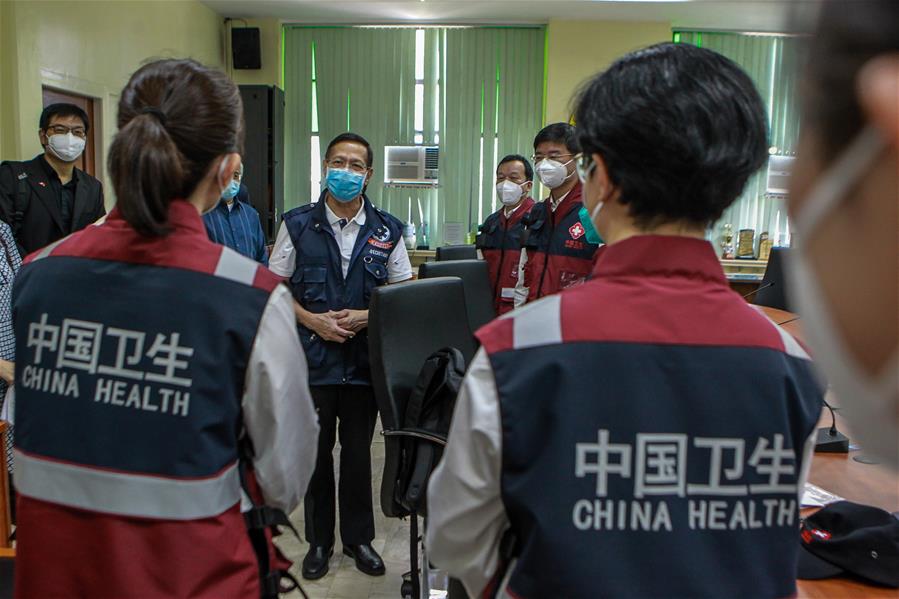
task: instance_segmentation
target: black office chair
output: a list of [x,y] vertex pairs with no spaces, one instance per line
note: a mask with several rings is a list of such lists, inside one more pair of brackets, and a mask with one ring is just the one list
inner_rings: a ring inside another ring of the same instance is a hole
[[[399,476],[402,465],[404,439],[415,438],[441,445],[445,440],[416,431],[407,431],[402,428],[407,403],[425,361],[433,353],[445,347],[454,347],[462,353],[468,365],[475,354],[475,341],[468,323],[465,295],[461,278],[430,278],[377,288],[373,291],[369,308],[369,347],[372,382],[382,424],[385,446],[385,459],[381,489],[381,505],[383,513],[389,517],[404,517],[411,514],[398,500],[401,487]],[[413,568],[410,581],[404,582],[402,595],[407,596],[418,590],[417,582],[413,583],[417,566],[418,523],[415,515],[411,520],[410,543],[410,556]]]
[[484,260],[459,260],[425,263],[419,267],[418,279],[427,279],[437,277],[458,277],[462,279],[469,322],[471,330],[475,331],[496,317],[493,294],[489,277],[488,266]]
[[784,263],[788,258],[788,248],[772,248],[769,257],[766,270],[758,290],[752,303],[782,310],[789,310],[787,300],[787,292],[784,271]]
[[444,246],[436,248],[436,260],[439,262],[443,261],[462,260],[469,260],[477,258],[477,251],[475,245],[457,245],[455,246]]

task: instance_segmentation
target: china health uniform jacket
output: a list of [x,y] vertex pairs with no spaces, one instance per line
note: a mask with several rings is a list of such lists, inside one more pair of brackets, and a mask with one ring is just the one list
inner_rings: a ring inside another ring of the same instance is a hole
[[[388,263],[392,250],[402,242],[402,223],[388,213],[374,207],[367,197],[363,196],[366,219],[358,234],[346,276],[343,275],[340,250],[326,215],[326,194],[324,190],[318,202],[297,208],[285,213],[283,220],[296,254],[295,269],[289,280],[295,299],[309,312],[318,313],[347,309],[368,310],[372,290],[388,283]],[[311,386],[344,384],[371,385],[367,329],[362,330],[352,338],[340,343],[325,341],[304,326],[298,324],[299,334],[309,363]]]
[[489,274],[494,293],[494,305],[497,314],[503,314],[514,309],[514,294],[518,279],[522,236],[525,229],[523,220],[535,204],[532,198],[526,197],[510,216],[506,217],[505,208],[501,208],[486,219],[477,238],[477,246],[488,265]]
[[586,242],[586,232],[579,219],[579,211],[582,205],[582,186],[579,181],[553,211],[550,204],[551,197],[537,204],[530,210],[524,222],[526,230],[523,246],[526,257],[523,275],[523,284],[527,295],[518,302],[531,301],[552,294],[585,281],[590,274],[597,259],[600,246]]
[[[822,393],[800,344],[730,289],[711,245],[702,240],[642,235],[609,246],[597,263],[595,276],[583,285],[539,301],[491,323],[477,333],[483,345],[468,371],[456,408],[446,452],[430,483],[428,545],[432,562],[462,579],[472,597],[500,583],[500,596],[523,598],[554,597],[788,597],[795,594],[799,501],[813,446],[812,435],[822,404]],[[506,561],[500,554],[500,540],[507,527],[515,539]]]
[[173,232],[162,238],[142,237],[114,210],[103,225],[89,227],[30,256],[15,283],[14,318],[18,347],[16,367],[16,478],[18,516],[15,594],[19,597],[93,596],[126,597],[259,597],[259,568],[241,512],[241,485],[238,469],[238,437],[245,433],[252,445],[254,477],[269,504],[289,512],[301,500],[315,461],[318,427],[309,392],[289,291],[264,267],[208,240],[201,217],[192,205],[175,200],[168,215]]

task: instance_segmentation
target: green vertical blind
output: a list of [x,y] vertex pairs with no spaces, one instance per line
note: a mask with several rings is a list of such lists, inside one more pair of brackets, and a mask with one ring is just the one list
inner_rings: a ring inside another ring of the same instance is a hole
[[[442,243],[443,222],[461,223],[469,231],[495,209],[494,174],[496,159],[508,153],[528,154],[533,136],[541,125],[543,108],[544,28],[313,28],[285,26],[284,35],[284,77],[287,107],[285,203],[289,208],[309,202],[313,175],[322,158],[313,154],[313,110],[316,106],[321,153],[330,139],[349,128],[370,140],[375,153],[375,173],[367,193],[374,202],[401,219],[429,223],[432,246]],[[440,145],[440,188],[384,187],[384,145],[412,145],[418,134],[423,145]],[[416,83],[423,84],[420,131],[416,129],[415,99]],[[416,49],[424,68],[423,79],[416,78]]]
[[[770,150],[772,154],[790,156],[795,155],[800,123],[798,105],[797,66],[801,40],[795,37],[767,35],[686,31],[676,31],[673,39],[682,43],[689,43],[718,52],[739,64],[753,80],[767,109]],[[773,239],[776,231],[785,234],[787,230],[786,211],[783,199],[766,195],[767,165],[750,179],[742,195],[725,213],[720,221],[714,225],[710,233],[711,239],[717,243],[724,223],[733,224],[735,229],[754,228],[757,234],[767,230]]]

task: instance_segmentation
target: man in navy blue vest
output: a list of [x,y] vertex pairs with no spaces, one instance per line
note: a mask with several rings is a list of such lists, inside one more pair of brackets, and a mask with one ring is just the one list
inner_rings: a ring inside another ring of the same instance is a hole
[[354,558],[358,570],[376,576],[385,572],[383,562],[371,545],[375,533],[372,503],[370,446],[377,415],[369,368],[367,326],[369,300],[375,287],[412,278],[412,269],[402,238],[402,224],[398,219],[374,207],[364,192],[372,176],[373,154],[369,142],[354,133],[344,133],[330,142],[323,163],[326,185],[317,202],[286,212],[272,254],[270,269],[288,279],[295,298],[299,332],[309,366],[311,392],[319,415],[321,429],[316,469],[305,499],[305,532],[310,548],[303,562],[303,577],[316,580],[327,574],[329,558],[333,551],[335,520],[335,486],[332,453],[337,433],[341,439],[339,497],[341,539],[344,553]]
[[686,44],[661,44],[627,55],[591,82],[580,97],[577,115],[584,203],[607,246],[588,282],[525,306],[478,331],[482,347],[470,366],[457,403],[446,452],[429,485],[428,549],[432,562],[462,580],[471,596],[494,590],[502,597],[730,597],[782,598],[796,594],[799,504],[823,397],[807,355],[798,342],[730,289],[705,231],[741,193],[748,178],[766,162],[767,149],[765,108],[749,77],[735,63],[711,51]]

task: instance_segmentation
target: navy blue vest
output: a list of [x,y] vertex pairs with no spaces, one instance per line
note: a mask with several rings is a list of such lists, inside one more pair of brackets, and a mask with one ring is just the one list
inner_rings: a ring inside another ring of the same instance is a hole
[[502,498],[518,548],[509,587],[516,597],[640,597],[787,597],[795,593],[800,480],[805,444],[820,414],[822,394],[807,358],[795,342],[729,290],[711,246],[703,241],[642,237],[611,245],[596,266],[604,275],[575,288],[531,304],[478,332],[495,375],[502,425]]
[[[326,215],[324,191],[318,202],[297,208],[285,213],[284,222],[296,252],[296,268],[289,282],[295,299],[308,311],[318,313],[348,309],[368,310],[372,289],[388,283],[388,261],[391,253],[398,243],[402,243],[402,223],[393,216],[374,207],[367,197],[363,196],[366,220],[359,232],[346,277],[342,273],[340,250]],[[371,385],[367,328],[342,344],[324,341],[304,326],[298,325],[299,335],[306,354],[309,371],[309,381],[312,386],[343,384]]]
[[[225,275],[157,264],[138,264],[68,255],[52,256],[26,264],[15,281],[13,307],[17,346],[16,375],[16,448],[28,455],[46,459],[119,472],[189,478],[216,477],[237,462],[241,418],[241,400],[249,357],[263,311],[275,282],[267,289],[252,286],[255,263],[201,239],[199,254],[197,244],[180,247],[202,263],[222,251],[230,258],[219,264],[219,272],[230,265],[246,277],[243,283]],[[225,508],[240,499],[236,471],[219,490]],[[52,501],[54,491],[39,483],[34,497]],[[154,516],[181,519],[183,513],[163,513]],[[169,240],[163,239],[153,247],[160,248]]]

